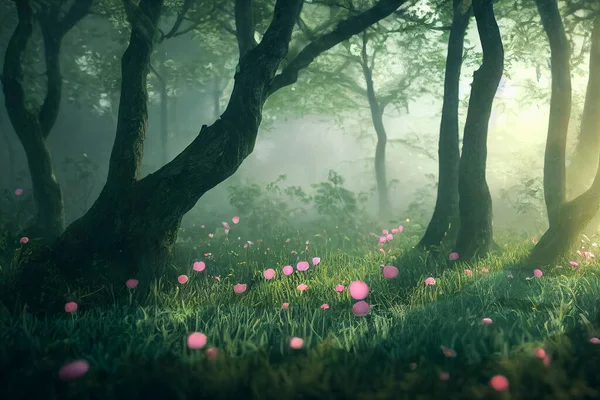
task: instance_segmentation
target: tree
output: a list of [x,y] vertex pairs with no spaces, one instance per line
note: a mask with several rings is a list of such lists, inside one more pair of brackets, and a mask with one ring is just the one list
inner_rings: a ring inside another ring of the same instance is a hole
[[493,0],[473,0],[473,9],[483,50],[483,61],[479,70],[475,71],[472,86],[464,132],[462,152],[459,165],[459,201],[460,223],[455,249],[464,260],[487,253],[493,247],[491,198],[486,179],[487,140],[489,120],[493,102],[504,69],[504,52],[499,29],[494,15]]
[[[594,181],[586,191],[572,200],[567,201],[566,190],[566,147],[571,105],[570,49],[558,5],[557,0],[535,0],[550,45],[552,81],[549,123],[544,162],[544,194],[548,213],[549,227],[531,252],[528,264],[542,265],[551,263],[575,245],[578,236],[600,208],[600,164],[598,164]],[[592,80],[596,78],[595,70],[600,68],[598,56],[592,55],[590,59],[590,74],[586,97],[586,105],[582,119],[582,130],[584,122],[594,118],[600,111],[592,108],[587,100],[598,95],[594,92],[598,89]],[[598,17],[596,17],[595,28],[598,23]],[[595,136],[600,134],[596,129]]]
[[460,154],[459,143],[459,86],[463,56],[464,38],[472,12],[470,0],[453,0],[453,18],[448,41],[448,45],[445,74],[443,103],[438,147],[439,161],[439,173],[436,203],[433,215],[424,235],[419,243],[420,247],[437,246],[445,239],[453,243],[458,232],[459,220],[459,195],[458,191]]
[[[61,190],[54,174],[50,154],[45,142],[55,124],[62,96],[62,79],[60,67],[60,52],[62,39],[80,20],[88,14],[92,5],[92,0],[76,1],[63,17],[60,3],[48,2],[42,3],[40,8],[35,14],[30,1],[15,1],[18,15],[18,24],[7,46],[1,80],[8,114],[13,127],[26,153],[32,181],[34,199],[36,208],[35,231],[34,235],[39,235],[49,239],[56,239],[64,230],[64,208]],[[23,60],[25,51],[32,36],[35,18],[39,22],[43,39],[46,82],[46,93],[42,105],[34,108],[29,104],[23,84]]]
[[[141,0],[139,6],[130,3],[129,17],[132,27],[129,45],[122,58],[121,69],[121,94],[116,135],[110,160],[107,181],[97,200],[84,216],[72,223],[47,251],[42,250],[23,266],[21,286],[28,293],[31,307],[47,307],[53,299],[42,299],[43,287],[64,282],[77,284],[119,282],[132,276],[147,277],[153,275],[153,268],[167,261],[183,215],[191,209],[202,195],[234,173],[253,149],[261,121],[262,108],[269,95],[295,82],[300,71],[307,66],[320,54],[384,18],[404,4],[404,0],[382,0],[370,9],[342,21],[331,31],[318,37],[305,47],[277,74],[287,53],[293,29],[302,7],[302,0],[277,0],[271,21],[259,44],[253,44],[254,28],[245,15],[236,13],[236,35],[242,51],[230,100],[220,119],[210,126],[204,125],[195,140],[176,157],[157,171],[140,180],[140,173],[147,116],[147,78],[157,23],[163,6],[162,0]],[[246,0],[235,3],[239,7],[252,3]],[[38,275],[40,262],[47,267]]]

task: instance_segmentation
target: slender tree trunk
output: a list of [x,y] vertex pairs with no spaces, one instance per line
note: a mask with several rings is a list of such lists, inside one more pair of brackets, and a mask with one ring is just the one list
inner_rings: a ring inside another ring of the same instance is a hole
[[35,113],[27,103],[23,82],[24,75],[23,71],[24,53],[32,35],[35,15],[30,0],[15,1],[18,18],[18,23],[10,39],[6,50],[3,68],[2,84],[7,112],[12,125],[25,151],[31,176],[36,215],[34,225],[27,234],[34,237],[40,237],[49,242],[59,236],[64,231],[64,206],[61,190],[54,173],[50,153],[45,142],[57,119],[62,93],[62,78],[60,68],[60,50],[62,38],[90,11],[93,0],[83,0],[74,2],[66,14],[62,15],[59,2],[43,4],[37,14],[43,38],[46,73],[46,95],[39,109],[39,113]]
[[367,46],[367,34],[363,32],[362,60],[361,64],[367,88],[367,95],[373,124],[377,137],[376,148],[374,162],[377,192],[378,193],[379,215],[381,219],[389,219],[392,215],[391,205],[389,201],[388,187],[385,158],[387,141],[387,135],[383,121],[383,116],[384,108],[379,102],[376,95],[372,75],[372,71],[368,63]]
[[[581,233],[600,208],[600,165],[598,158],[599,148],[595,148],[596,172],[592,185],[582,194],[570,201],[566,202],[564,173],[567,132],[571,109],[571,87],[569,46],[556,0],[536,0],[544,29],[548,37],[551,49],[552,91],[548,132],[545,158],[544,179],[544,187],[549,220],[549,227],[531,252],[527,265],[546,265],[552,263],[575,246]],[[581,133],[593,126],[592,122],[600,112],[600,104],[592,100],[599,96],[599,87],[594,84],[597,78],[596,71],[600,66],[598,57],[592,55],[590,62],[590,73],[586,96],[586,106],[583,111]],[[585,133],[596,135],[595,144],[599,141],[600,130]],[[599,20],[595,20],[595,34]]]
[[446,240],[450,243],[454,243],[457,234],[460,221],[459,210],[458,176],[460,156],[459,141],[459,88],[464,42],[464,38],[472,12],[472,7],[465,8],[460,0],[454,0],[454,15],[449,37],[447,54],[442,112],[438,150],[439,158],[439,165],[437,196],[435,207],[431,220],[423,237],[419,243],[420,247],[436,246]]
[[490,192],[486,180],[487,139],[489,122],[493,101],[503,72],[504,60],[504,52],[499,29],[495,18],[492,0],[474,0],[473,9],[483,50],[483,62],[479,70],[475,71],[472,86],[467,117],[464,134],[462,154],[459,165],[459,199],[460,226],[456,243],[456,250],[463,259],[469,259],[475,256],[483,255],[493,248],[492,221],[492,208]]
[[163,165],[167,164],[170,160],[169,153],[169,137],[168,116],[169,118],[168,109],[168,97],[166,79],[166,74],[167,72],[164,63],[166,59],[166,53],[163,51],[159,51],[159,62],[160,66],[158,70],[151,67],[151,69],[157,79],[160,96],[160,136],[161,142],[162,164]]
[[195,140],[170,162],[155,172],[140,180],[139,175],[147,117],[147,102],[146,81],[156,24],[162,8],[162,0],[140,0],[139,10],[146,18],[132,19],[132,31],[129,46],[123,55],[121,97],[117,130],[110,161],[107,181],[99,197],[86,214],[69,226],[49,251],[24,265],[20,285],[28,294],[27,298],[32,308],[52,309],[62,300],[44,296],[44,287],[62,287],[63,283],[79,285],[102,284],[122,285],[123,279],[140,278],[140,285],[148,284],[159,266],[163,267],[176,237],[181,218],[193,207],[202,195],[232,175],[253,150],[261,121],[262,108],[269,95],[297,80],[298,72],[309,65],[319,54],[346,40],[397,10],[404,0],[382,0],[370,9],[339,23],[335,29],[317,38],[302,50],[280,74],[276,74],[287,52],[291,35],[303,2],[299,0],[278,0],[275,6],[273,18],[260,43],[249,49],[241,59],[234,80],[234,87],[228,104],[221,117],[210,126],[203,126]]
[[594,25],[591,37],[591,43],[589,67],[589,74],[584,107],[578,140],[573,157],[573,161],[567,172],[569,179],[567,183],[571,191],[574,195],[578,195],[584,192],[589,186],[594,178],[595,168],[598,162],[600,146],[600,138],[598,134],[600,131],[600,113],[596,112],[600,109],[600,16],[597,16],[594,21]]

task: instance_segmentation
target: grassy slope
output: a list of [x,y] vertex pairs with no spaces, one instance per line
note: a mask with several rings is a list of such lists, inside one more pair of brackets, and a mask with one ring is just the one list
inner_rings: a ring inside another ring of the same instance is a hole
[[[131,290],[131,296],[107,309],[93,308],[93,295],[66,292],[64,300],[79,302],[78,312],[38,319],[20,311],[0,318],[0,398],[89,399],[109,398],[312,399],[486,398],[553,399],[600,398],[600,346],[589,343],[589,337],[600,335],[599,267],[595,264],[583,265],[577,272],[568,265],[561,269],[545,268],[543,278],[526,280],[534,273],[515,268],[526,247],[508,247],[501,258],[492,257],[474,266],[455,263],[443,273],[424,259],[424,254],[408,251],[415,241],[407,231],[385,246],[387,256],[377,251],[376,238],[345,251],[329,248],[322,237],[312,237],[308,254],[303,253],[306,238],[257,243],[244,250],[234,236],[228,244],[218,237],[181,253],[174,269],[164,271],[167,278],[152,284],[147,298]],[[360,279],[370,284],[371,292],[366,300],[372,307],[368,317],[355,317],[351,311],[352,301],[347,290],[337,294],[334,286]],[[64,363],[81,358],[90,361],[90,373],[73,382],[60,382],[56,373]],[[203,350],[189,350],[186,345],[187,335],[195,330],[208,335],[208,347],[216,346],[220,352],[216,360],[207,359]],[[319,266],[285,277],[280,268],[291,263],[293,249],[297,250],[301,259],[309,261],[314,256],[322,257]],[[497,393],[487,385],[490,378],[499,373],[510,379],[510,393]],[[401,272],[395,279],[385,280],[380,271],[380,264],[395,264]],[[553,360],[547,367],[534,354],[536,347],[544,347]],[[290,336],[298,336],[306,340],[303,350],[289,349]],[[191,271],[194,259],[206,260],[207,269],[202,272]],[[262,270],[275,267],[278,275],[269,282],[262,277]],[[234,294],[234,283],[248,283],[247,293]],[[440,349],[442,345],[456,350],[456,358],[447,358]],[[189,282],[181,286],[172,276],[189,274]],[[436,286],[425,286],[424,281],[429,275],[436,278]],[[114,283],[113,291],[127,291],[123,283]],[[310,287],[304,294],[295,289],[302,282]],[[441,381],[439,372],[449,372],[450,380]],[[485,316],[494,320],[490,326],[480,323]],[[468,266],[474,273],[470,277],[463,272]],[[324,302],[331,306],[326,311],[319,308]],[[288,311],[281,308],[283,302],[290,303]],[[211,251],[207,258],[201,253]]]

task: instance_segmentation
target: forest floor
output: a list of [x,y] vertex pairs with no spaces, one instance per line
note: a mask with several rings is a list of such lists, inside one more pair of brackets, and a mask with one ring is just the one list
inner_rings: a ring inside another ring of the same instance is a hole
[[[408,229],[381,247],[376,236],[352,245],[332,245],[326,235],[257,240],[251,245],[231,234],[229,240],[217,237],[179,244],[176,259],[165,271],[165,278],[152,283],[144,296],[120,282],[109,290],[126,295],[108,308],[93,307],[93,293],[75,292],[65,294],[65,302],[77,302],[78,310],[41,318],[32,316],[25,310],[5,310],[0,319],[0,398],[5,399],[318,399],[596,399],[600,397],[600,340],[592,339],[600,336],[600,267],[576,254],[570,258],[581,266],[540,267],[543,276],[517,266],[532,244],[510,244],[501,252],[473,265],[457,261],[437,267],[425,252],[411,250],[417,239]],[[365,301],[371,306],[367,316],[356,316],[349,288],[351,281],[365,281],[370,289]],[[381,265],[396,265],[399,275],[385,279]],[[86,360],[78,378],[77,368],[59,370],[75,360]],[[307,271],[297,271],[297,258],[310,264]],[[295,271],[288,277],[281,272],[285,265],[292,265]],[[267,280],[263,274],[272,267],[276,276]],[[203,261],[206,269],[195,271],[195,261]],[[179,274],[189,277],[186,283],[178,283]],[[425,281],[432,276],[436,283],[427,285]]]

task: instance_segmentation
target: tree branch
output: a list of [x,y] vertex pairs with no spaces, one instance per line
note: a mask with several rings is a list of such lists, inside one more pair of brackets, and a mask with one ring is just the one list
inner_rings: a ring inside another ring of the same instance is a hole
[[147,31],[152,27],[156,27],[163,5],[163,0],[141,0],[140,4],[131,16],[132,28],[129,45],[122,58],[121,67],[121,86],[116,135],[110,159],[107,181],[102,194],[108,192],[115,196],[120,192],[129,191],[138,178],[141,165],[143,145],[146,132],[147,118],[147,78],[153,46],[153,41],[147,39],[155,36],[157,30]]
[[94,0],[76,0],[62,19],[59,26],[58,31],[61,37],[67,33],[82,19],[89,13],[93,4]]
[[382,0],[369,10],[340,22],[332,32],[320,36],[304,48],[298,55],[281,73],[274,77],[269,88],[268,95],[272,94],[283,87],[293,84],[297,81],[299,71],[307,67],[320,54],[330,49],[341,42],[347,40],[354,35],[361,32],[368,27],[386,17],[403,5],[408,0]]
[[236,34],[239,50],[239,59],[243,58],[247,52],[253,49],[257,44],[254,37],[255,31],[255,24],[253,16],[253,0],[236,0],[235,7],[235,12]]

